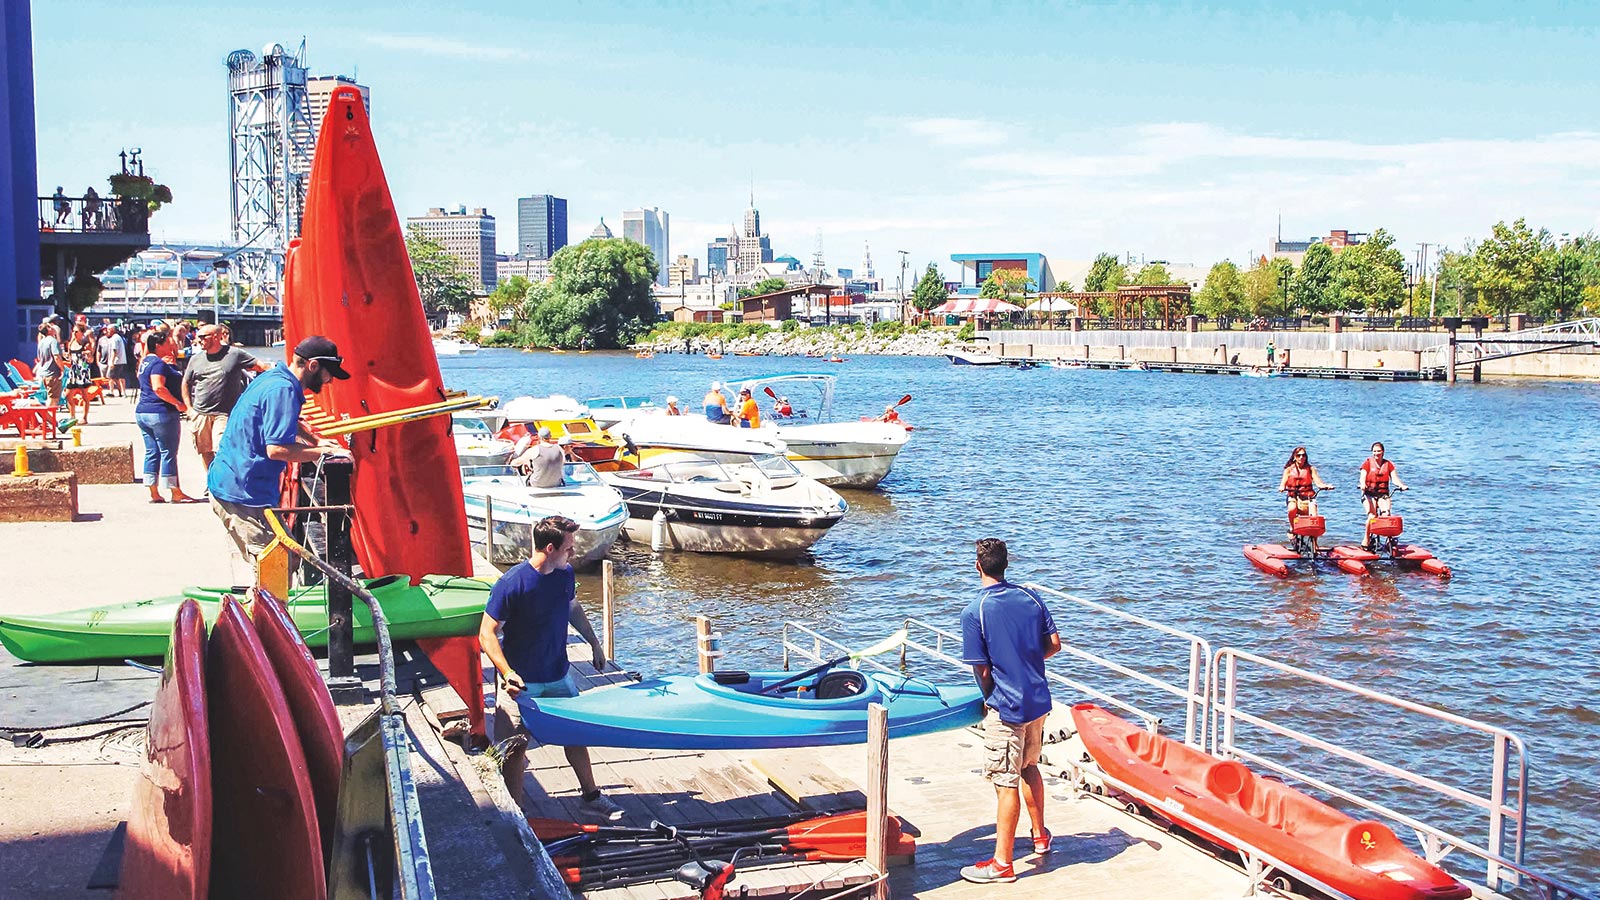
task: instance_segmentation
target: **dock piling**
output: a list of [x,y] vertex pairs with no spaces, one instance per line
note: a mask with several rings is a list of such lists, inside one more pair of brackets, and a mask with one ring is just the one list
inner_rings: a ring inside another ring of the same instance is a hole
[[614,643],[614,596],[613,585],[614,563],[608,559],[601,562],[602,643],[603,651],[608,660],[615,660]]
[[[868,729],[866,797],[866,859],[881,874],[887,874],[888,856],[887,852],[888,812],[887,798],[889,753],[888,745],[887,708],[881,704],[873,703],[868,706]],[[874,900],[889,900],[889,882],[885,879],[877,883],[874,892]]]
[[493,497],[485,493],[485,525],[484,548],[485,559],[492,565],[495,561],[494,554],[494,528]]
[[696,616],[696,647],[699,670],[701,674],[712,673],[715,669],[715,660],[723,655],[718,645],[720,636],[712,632],[709,618],[704,616]]

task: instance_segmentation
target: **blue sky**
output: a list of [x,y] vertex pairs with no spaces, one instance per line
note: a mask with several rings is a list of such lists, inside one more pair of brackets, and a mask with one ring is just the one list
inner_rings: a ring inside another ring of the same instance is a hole
[[372,89],[374,129],[401,215],[440,205],[485,206],[498,217],[500,250],[515,249],[515,197],[544,191],[569,198],[572,240],[637,204],[670,212],[672,250],[704,257],[704,243],[741,218],[751,187],[776,250],[809,261],[820,229],[829,266],[857,267],[868,241],[881,276],[905,249],[914,268],[961,251],[1040,250],[1055,259],[1086,259],[1103,250],[1204,265],[1263,251],[1281,212],[1285,237],[1388,227],[1407,248],[1420,241],[1459,246],[1500,219],[1522,216],[1559,234],[1600,228],[1600,124],[1596,124],[1600,6],[1536,2],[1279,5],[1260,3],[1159,4],[543,3],[184,3],[33,2],[41,189],[102,187],[122,146],[142,146],[149,171],[172,187],[177,201],[152,221],[159,240],[218,240],[227,230],[226,53],[305,37],[314,74],[354,74]]

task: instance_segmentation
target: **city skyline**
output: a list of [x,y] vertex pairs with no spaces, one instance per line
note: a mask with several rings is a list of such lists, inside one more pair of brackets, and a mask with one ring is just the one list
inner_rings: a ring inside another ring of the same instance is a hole
[[[1600,135],[1579,103],[1600,77],[1583,65],[1600,21],[1595,9],[1530,2],[1511,12],[1472,4],[1410,4],[1403,12],[1358,1],[1300,16],[1243,4],[1056,9],[1009,5],[986,10],[984,29],[1025,26],[1002,62],[945,47],[974,24],[954,7],[934,5],[912,21],[865,7],[754,8],[739,27],[651,8],[594,5],[575,10],[504,11],[483,2],[415,14],[402,29],[372,31],[370,3],[329,10],[302,3],[230,13],[175,53],[153,55],[140,72],[138,117],[82,61],[85,18],[115,16],[133,43],[165,41],[159,15],[128,18],[107,2],[34,9],[41,186],[103,184],[118,146],[142,146],[150,170],[174,189],[175,202],[151,221],[156,241],[215,240],[227,234],[226,124],[216,105],[198,101],[221,93],[228,51],[306,38],[312,74],[348,74],[373,88],[373,123],[399,208],[420,211],[449,196],[509,218],[528,185],[570,199],[574,236],[644,199],[673,213],[674,246],[694,251],[738,228],[752,186],[775,252],[806,259],[819,229],[832,247],[873,244],[952,274],[951,252],[1025,249],[1077,260],[1105,251],[1202,264],[1267,252],[1281,212],[1285,238],[1386,227],[1407,247],[1420,241],[1456,246],[1517,215],[1561,233],[1597,228]],[[851,63],[803,52],[822,36]],[[705,114],[662,118],[659,112],[687,100]],[[206,15],[203,3],[171,8],[180,18]],[[724,91],[725,71],[740,71],[741,91]],[[703,37],[693,60],[673,49]],[[515,252],[509,227],[497,251]]]

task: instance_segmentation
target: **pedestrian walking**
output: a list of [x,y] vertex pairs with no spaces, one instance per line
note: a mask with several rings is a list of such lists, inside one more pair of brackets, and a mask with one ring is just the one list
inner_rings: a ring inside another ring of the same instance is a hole
[[206,324],[199,328],[200,351],[193,356],[184,371],[182,381],[183,398],[190,408],[190,433],[193,444],[209,471],[230,414],[247,385],[250,375],[265,371],[269,367],[241,348],[231,346],[227,341],[228,331],[225,326]]
[[59,406],[61,402],[65,358],[58,338],[51,324],[47,321],[39,326],[37,333],[36,352],[33,364],[34,375],[46,392],[49,406]]
[[102,335],[98,342],[98,350],[102,371],[109,382],[109,386],[116,391],[119,397],[125,395],[129,369],[127,340],[111,325],[102,325]]
[[976,542],[976,567],[982,585],[978,596],[962,613],[963,661],[971,666],[985,699],[985,716],[981,727],[985,754],[983,773],[994,786],[997,798],[995,850],[991,858],[960,870],[963,879],[977,883],[1014,882],[1014,844],[1021,808],[1025,806],[1032,826],[1033,853],[1049,853],[1052,837],[1044,822],[1044,783],[1038,767],[1045,719],[1052,706],[1044,661],[1060,650],[1060,638],[1048,609],[1035,592],[1005,581],[1009,550],[1003,540],[988,537]]

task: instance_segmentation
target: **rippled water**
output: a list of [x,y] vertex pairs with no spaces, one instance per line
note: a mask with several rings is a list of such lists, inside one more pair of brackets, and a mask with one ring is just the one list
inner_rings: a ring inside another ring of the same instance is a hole
[[[850,513],[798,564],[618,550],[618,651],[628,666],[653,671],[693,667],[691,616],[713,616],[734,664],[749,668],[776,661],[779,626],[786,618],[815,621],[858,645],[879,639],[910,614],[951,629],[976,587],[971,541],[997,535],[1011,545],[1013,580],[1036,581],[1196,633],[1216,647],[1233,646],[1511,729],[1531,749],[1529,862],[1582,885],[1600,883],[1600,791],[1592,748],[1600,737],[1600,556],[1589,520],[1600,497],[1600,385],[1584,383],[1392,384],[1066,370],[953,367],[942,359],[860,358],[833,367],[814,360],[570,354],[488,351],[443,362],[450,386],[495,394],[676,395],[696,405],[712,379],[826,369],[839,377],[838,415],[872,414],[907,392],[915,398],[901,410],[917,431],[878,492],[846,492]],[[1410,539],[1436,552],[1457,574],[1448,584],[1420,574],[1353,579],[1335,571],[1280,580],[1255,572],[1241,556],[1241,545],[1284,537],[1277,479],[1291,446],[1305,443],[1322,475],[1341,488],[1319,501],[1332,538],[1357,539],[1363,518],[1355,474],[1372,440],[1383,440],[1411,491],[1396,498]],[[1259,706],[1327,737],[1480,791],[1488,788],[1486,742],[1255,677]],[[1130,662],[1151,660],[1155,649],[1138,629],[1111,628],[1057,604],[1063,636]],[[1061,670],[1098,678],[1069,659]]]

